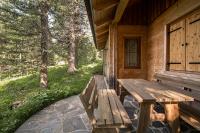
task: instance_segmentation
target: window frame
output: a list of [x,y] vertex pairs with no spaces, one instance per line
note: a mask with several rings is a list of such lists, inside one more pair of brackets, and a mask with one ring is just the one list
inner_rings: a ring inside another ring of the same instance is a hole
[[[142,37],[140,36],[135,36],[133,37],[124,37],[124,68],[127,69],[140,69],[141,67],[141,44],[142,40],[141,42]],[[126,54],[127,56],[126,52],[127,52],[125,45],[126,45],[126,40],[134,40],[135,38],[138,42],[137,51],[137,65],[135,66],[128,66],[127,63],[127,59],[126,56],[127,58]]]

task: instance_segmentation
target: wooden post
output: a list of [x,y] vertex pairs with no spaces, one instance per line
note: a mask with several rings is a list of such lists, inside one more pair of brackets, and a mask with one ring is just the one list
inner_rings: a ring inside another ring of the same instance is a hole
[[174,103],[172,104],[165,104],[165,110],[166,118],[171,128],[172,133],[180,133],[180,129],[179,114],[179,110],[178,103]]
[[150,112],[151,108],[151,104],[153,103],[140,103],[140,107],[139,120],[137,129],[137,133],[145,133],[147,129],[148,125],[150,121],[150,114],[151,110]]

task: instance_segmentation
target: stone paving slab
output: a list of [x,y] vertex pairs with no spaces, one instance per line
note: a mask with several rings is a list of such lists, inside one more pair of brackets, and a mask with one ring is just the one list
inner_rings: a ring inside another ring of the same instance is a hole
[[79,96],[73,96],[68,98],[67,98],[57,102],[42,110],[31,117],[22,125],[17,129],[15,133],[90,133],[92,128],[89,122],[87,115],[81,102],[79,98]]
[[[22,125],[17,129],[15,133],[91,133],[92,127],[89,122],[89,120],[86,113],[84,108],[79,98],[79,96],[73,96],[59,101],[45,108],[31,117]],[[139,106],[137,102],[135,102],[133,98],[129,96],[127,96],[126,98],[125,96],[124,106],[130,117],[133,121],[133,129],[132,133],[135,133],[136,131],[138,114],[139,110]],[[150,123],[147,133],[170,133],[170,131],[167,123],[160,122],[158,121],[157,121]],[[194,129],[187,124],[182,121],[181,124],[182,129],[182,133],[197,133]],[[157,107],[162,113],[163,109],[158,106]],[[125,133],[127,131],[125,130],[121,130],[121,133]]]

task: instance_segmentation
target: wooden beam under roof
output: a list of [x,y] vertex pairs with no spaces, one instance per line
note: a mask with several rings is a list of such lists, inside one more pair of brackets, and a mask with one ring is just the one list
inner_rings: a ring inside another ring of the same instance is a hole
[[107,2],[97,3],[93,4],[93,6],[94,10],[99,11],[108,9],[113,7],[117,5],[119,1],[117,0],[108,0]]
[[97,44],[99,42],[107,41],[108,37],[109,36],[105,35],[101,37],[96,39]]
[[95,27],[95,31],[98,32],[103,31],[101,30],[109,29],[109,25],[102,25],[104,26]]
[[129,2],[129,0],[120,0],[120,1],[117,8],[115,15],[115,17],[113,21],[113,24],[117,24],[120,20]]
[[105,29],[101,31],[96,31],[96,37],[100,36],[109,32],[109,29]]
[[95,21],[96,28],[97,26],[98,28],[103,26],[108,25],[112,22],[112,17],[108,18],[105,18],[98,21]]

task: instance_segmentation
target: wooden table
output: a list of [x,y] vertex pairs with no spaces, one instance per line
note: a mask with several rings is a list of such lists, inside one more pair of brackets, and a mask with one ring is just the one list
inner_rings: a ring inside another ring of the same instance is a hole
[[132,95],[140,104],[139,122],[138,124],[137,133],[144,133],[148,125],[151,120],[156,119],[157,116],[155,114],[153,110],[153,106],[155,102],[157,102],[163,104],[165,109],[165,118],[168,122],[171,128],[172,132],[172,133],[176,133],[180,132],[179,117],[179,108],[178,104],[179,102],[190,101],[194,101],[194,99],[193,98],[183,94],[177,92],[170,89],[170,87],[159,84],[155,82],[151,82],[146,80],[140,79],[118,79],[119,87],[117,88],[117,92],[120,97],[120,99],[123,103],[124,98],[127,94]]

